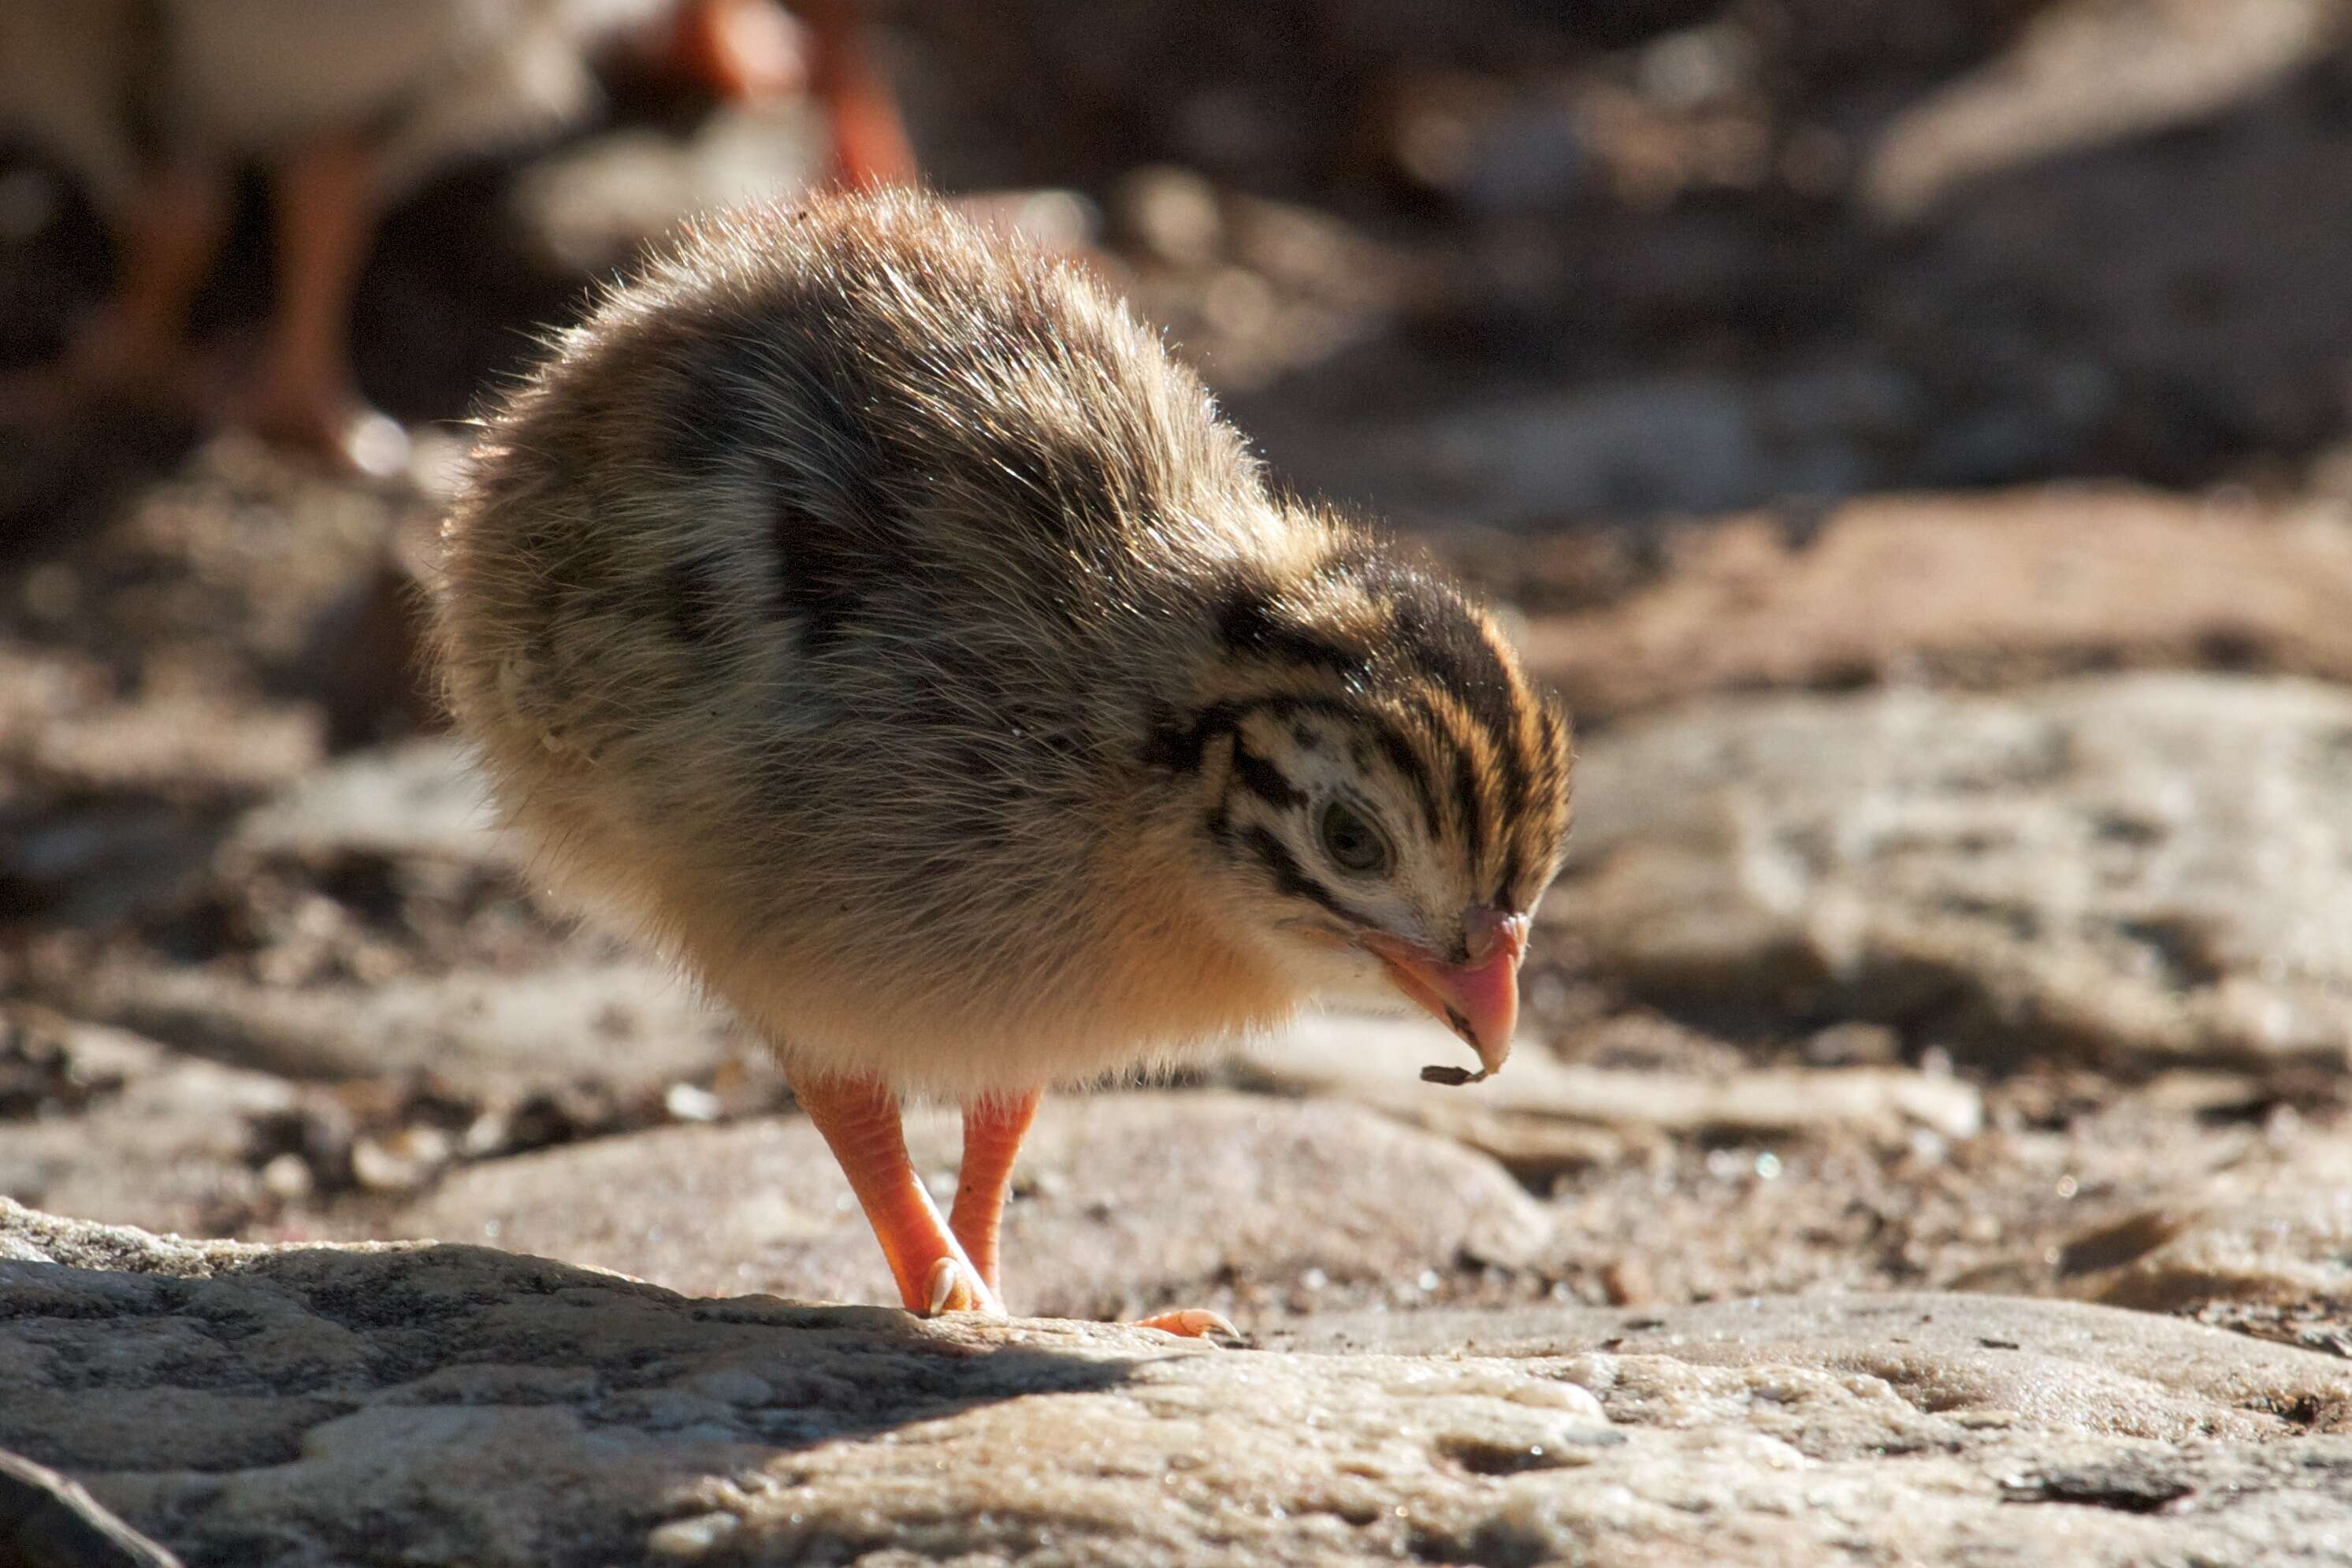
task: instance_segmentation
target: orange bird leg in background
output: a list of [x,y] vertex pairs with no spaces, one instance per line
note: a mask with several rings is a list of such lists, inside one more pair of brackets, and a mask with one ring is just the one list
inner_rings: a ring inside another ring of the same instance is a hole
[[1042,1090],[1011,1098],[982,1098],[963,1108],[963,1148],[958,1188],[951,1210],[950,1226],[982,1282],[992,1290],[999,1289],[999,1228],[1016,1153],[1038,1110]]
[[368,407],[358,393],[350,364],[349,321],[354,287],[373,241],[375,208],[372,186],[374,157],[364,137],[345,135],[319,138],[297,149],[276,167],[272,191],[279,250],[278,302],[247,416],[260,434],[318,452],[357,471],[381,475],[398,470],[407,457],[407,437],[392,420]]
[[81,331],[68,358],[68,376],[82,389],[110,395],[133,395],[168,405],[193,401],[194,392],[186,336],[190,306],[219,248],[228,221],[230,192],[224,174],[209,165],[178,163],[150,173],[136,194],[122,236],[116,286],[106,307]]
[[922,1316],[950,1310],[976,1310],[1003,1315],[1003,1306],[944,1224],[912,1166],[906,1149],[898,1100],[886,1087],[871,1079],[823,1079],[793,1083],[794,1095],[833,1151],[877,1237],[908,1310]]
[[915,184],[920,174],[896,99],[869,53],[860,0],[799,0],[797,7],[810,32],[810,84],[833,138],[833,176],[846,189],[864,190]]

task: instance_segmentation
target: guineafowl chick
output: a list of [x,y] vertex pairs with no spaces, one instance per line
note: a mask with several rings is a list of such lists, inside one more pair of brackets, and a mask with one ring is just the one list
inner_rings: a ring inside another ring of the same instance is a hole
[[[1569,731],[1485,614],[1440,577],[1339,519],[1276,495],[1202,384],[1087,274],[903,192],[709,219],[596,307],[487,421],[470,485],[447,522],[438,631],[451,709],[478,742],[496,796],[560,889],[632,919],[764,1035],[870,1218],[908,1309],[998,1310],[997,1228],[1014,1152],[1045,1089],[1171,1061],[1198,1046],[1279,1023],[1314,997],[1410,999],[1450,1024],[1491,1071],[1507,1054],[1528,919],[1559,863],[1569,820]],[[909,1094],[959,1101],[966,1132],[960,1190],[943,1223],[907,1160],[898,1107]],[[1219,1327],[1213,1313],[1177,1312],[1145,1321],[1183,1333]]]

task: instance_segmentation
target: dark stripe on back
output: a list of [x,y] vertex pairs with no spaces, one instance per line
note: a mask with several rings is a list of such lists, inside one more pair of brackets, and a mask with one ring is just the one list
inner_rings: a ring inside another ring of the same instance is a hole
[[673,636],[681,641],[703,646],[717,641],[721,633],[726,598],[723,583],[717,563],[708,559],[683,555],[671,560],[662,575],[658,592],[659,606]]
[[805,371],[790,390],[793,415],[806,447],[822,448],[821,455],[792,464],[772,458],[766,466],[776,490],[772,536],[779,559],[778,608],[802,622],[801,643],[805,652],[821,653],[842,637],[859,605],[882,590],[906,584],[925,575],[927,563],[914,542],[909,521],[893,506],[882,481],[883,457],[849,405],[843,390]]
[[[902,469],[866,410],[876,393],[868,373],[846,353],[807,351],[844,337],[835,320],[845,309],[819,289],[785,294],[746,319],[714,311],[677,318],[652,346],[668,365],[654,416],[656,458],[681,481],[697,485],[719,480],[753,487],[767,512],[769,540],[775,560],[773,610],[796,624],[803,650],[820,653],[841,639],[860,606],[877,593],[923,578],[929,568],[914,528],[892,492],[892,476]],[[803,351],[780,353],[780,343]]]

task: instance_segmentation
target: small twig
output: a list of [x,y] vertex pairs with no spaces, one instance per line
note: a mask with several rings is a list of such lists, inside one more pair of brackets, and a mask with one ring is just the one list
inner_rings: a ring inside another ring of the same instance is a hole
[[0,1568],[183,1568],[175,1554],[125,1524],[72,1479],[16,1455],[0,1451]]

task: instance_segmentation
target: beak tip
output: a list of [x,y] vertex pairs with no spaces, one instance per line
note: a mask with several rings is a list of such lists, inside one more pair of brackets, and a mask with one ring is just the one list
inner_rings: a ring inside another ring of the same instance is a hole
[[1423,1073],[1424,1080],[1450,1084],[1475,1083],[1497,1072],[1508,1058],[1517,1011],[1517,973],[1524,950],[1522,942],[1508,941],[1507,936],[1475,963],[1448,964],[1398,944],[1383,943],[1372,949],[1386,965],[1400,992],[1444,1023],[1477,1054],[1481,1066],[1475,1074],[1458,1068],[1433,1068]]

